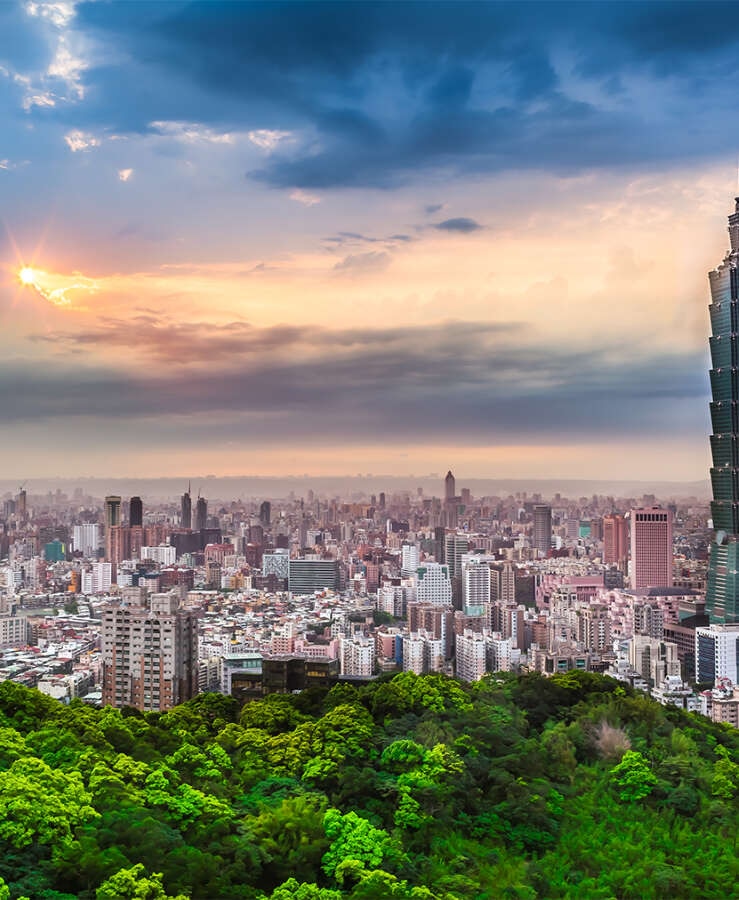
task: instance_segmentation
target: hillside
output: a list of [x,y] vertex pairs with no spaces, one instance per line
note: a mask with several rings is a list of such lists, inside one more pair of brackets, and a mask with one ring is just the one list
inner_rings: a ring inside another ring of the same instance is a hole
[[735,894],[737,879],[739,732],[657,704],[609,679],[582,672],[552,677],[498,675],[469,686],[441,676],[401,675],[360,688],[345,685],[295,696],[274,695],[240,709],[232,698],[206,694],[164,715],[62,705],[10,682],[0,684],[0,876],[0,898],[149,898],[342,900],[516,898],[724,898]]

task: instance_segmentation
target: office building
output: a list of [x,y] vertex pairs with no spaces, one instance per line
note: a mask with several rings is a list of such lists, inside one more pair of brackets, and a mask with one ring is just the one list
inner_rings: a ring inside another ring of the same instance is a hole
[[711,303],[709,307],[711,327],[710,347],[711,361],[710,379],[712,396],[710,407],[712,430],[710,441],[712,457],[711,477],[713,497],[711,510],[715,534],[711,544],[706,596],[707,611],[712,621],[719,623],[739,621],[739,380],[736,375],[739,361],[739,196],[735,201],[735,212],[729,216],[730,249],[718,268],[709,273]]
[[80,552],[83,557],[96,557],[101,544],[100,542],[99,527],[98,523],[87,523],[73,526],[73,547],[75,552]]
[[27,493],[25,489],[21,487],[16,502],[16,515],[24,522],[27,518]]
[[552,524],[552,511],[550,506],[542,504],[536,504],[533,510],[533,533],[532,544],[533,548],[543,555],[547,555],[551,548]]
[[181,496],[181,505],[180,524],[183,529],[192,529],[192,503],[190,491],[190,487],[188,484],[188,491]]
[[121,527],[121,496],[110,495],[105,498],[104,505],[105,550],[105,555],[106,559],[111,560],[111,529]]
[[130,498],[129,507],[129,525],[132,527],[141,527],[143,524],[143,504],[141,498],[136,496]]
[[419,565],[420,559],[418,546],[412,543],[404,542],[401,548],[401,577],[407,577],[414,574]]
[[416,598],[418,603],[425,604],[432,604],[436,606],[452,606],[452,586],[450,578],[449,566],[428,562],[416,569]]
[[288,566],[288,589],[292,594],[303,595],[326,590],[338,591],[340,586],[340,572],[338,560],[331,559],[309,558],[302,558],[298,559],[290,559]]
[[114,707],[131,706],[141,710],[166,710],[193,697],[198,691],[198,658],[197,615],[194,611],[178,609],[177,594],[152,594],[149,607],[112,604],[103,609],[101,639],[103,662],[103,702]]
[[462,557],[469,551],[470,547],[467,537],[453,532],[445,534],[445,562],[448,567],[452,585],[453,601],[457,609],[461,607],[462,599]]
[[714,683],[721,679],[728,679],[734,684],[739,684],[739,623],[733,624],[713,624],[707,627],[699,627],[695,629],[695,653],[696,681],[700,683]]
[[104,519],[106,529],[121,524],[121,497],[110,495],[105,497],[104,506]]
[[629,549],[628,523],[624,516],[615,514],[603,517],[603,541],[604,545],[603,558],[603,563],[608,566],[615,566],[624,573],[627,569]]
[[201,532],[207,529],[208,508],[208,504],[206,499],[202,497],[198,497],[196,504],[195,517],[195,530]]
[[259,517],[260,521],[263,527],[268,528],[271,523],[271,505],[270,501],[264,501],[260,504]]
[[649,507],[631,510],[631,563],[630,576],[632,589],[639,590],[655,587],[671,587],[673,583],[673,533],[672,510],[660,507]]
[[289,576],[289,551],[286,549],[276,549],[269,552],[264,552],[262,556],[262,574],[265,576],[273,575],[277,578],[287,580]]

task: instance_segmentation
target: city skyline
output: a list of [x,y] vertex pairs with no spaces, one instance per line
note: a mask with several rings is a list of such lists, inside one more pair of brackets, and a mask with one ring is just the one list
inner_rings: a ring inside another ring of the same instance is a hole
[[0,148],[2,216],[0,306],[9,351],[0,371],[5,440],[0,459],[8,477],[173,475],[409,473],[453,470],[458,477],[703,480],[709,467],[707,349],[709,291],[706,276],[725,250],[724,216],[736,191],[736,142],[730,120],[736,42],[729,27],[706,30],[713,15],[734,16],[733,8],[708,4],[578,5],[418,4],[79,4],[34,2],[0,7],[0,109],[7,126]]

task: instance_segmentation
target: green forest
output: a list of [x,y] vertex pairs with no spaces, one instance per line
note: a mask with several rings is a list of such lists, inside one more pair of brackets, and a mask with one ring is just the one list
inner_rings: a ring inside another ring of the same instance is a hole
[[0,686],[0,898],[112,900],[116,898],[260,900],[474,900],[478,898],[725,898],[737,895],[739,731],[652,701],[609,678],[580,672],[554,676],[498,674],[469,685],[443,676],[401,674],[361,686],[347,684],[290,695],[272,695],[241,707],[234,698],[207,693],[166,713],[91,708],[76,700],[68,707],[9,681]]

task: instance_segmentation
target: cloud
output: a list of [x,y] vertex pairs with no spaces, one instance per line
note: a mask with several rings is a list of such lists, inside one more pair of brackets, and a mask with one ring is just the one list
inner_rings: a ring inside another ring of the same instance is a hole
[[386,237],[376,237],[363,234],[356,232],[342,231],[337,234],[323,239],[332,251],[347,245],[382,244],[389,247],[406,244],[412,242],[414,238],[406,234],[393,234]]
[[[389,441],[403,439],[485,440],[495,444],[527,439],[548,441],[594,435],[605,430],[614,438],[684,433],[696,429],[697,410],[703,415],[706,390],[702,354],[651,352],[642,357],[631,341],[606,347],[555,346],[529,338],[529,331],[515,325],[503,327],[486,322],[445,322],[435,325],[371,330],[281,326],[260,329],[241,322],[217,327],[203,323],[176,324],[147,313],[129,322],[108,319],[98,330],[61,332],[38,337],[58,348],[60,363],[24,371],[0,366],[0,413],[7,422],[52,417],[176,417],[186,414],[188,432],[199,412],[248,418],[250,435],[256,440],[309,437],[319,428],[330,439],[350,432],[358,438],[382,436]],[[112,367],[119,354],[112,353],[105,369],[85,363],[85,349],[96,346],[127,348],[125,369]],[[139,377],[135,356],[147,361],[146,371]],[[66,367],[70,350],[74,353],[75,367]]]
[[[331,4],[318,2],[267,5],[208,3],[148,5],[81,3],[72,24],[77,34],[119,51],[83,74],[99,101],[85,104],[92,121],[119,132],[145,130],[149,122],[198,122],[218,135],[244,133],[270,157],[252,176],[274,187],[309,190],[351,186],[390,187],[412,181],[428,171],[459,175],[548,167],[567,174],[606,166],[666,163],[682,158],[734,150],[732,130],[714,125],[716,110],[733,111],[732,85],[739,69],[739,11],[719,3],[573,5],[566,3],[529,5],[437,2],[433,4]],[[297,145],[284,136],[298,132],[309,137]],[[683,128],[688,113],[695,127]],[[254,130],[255,118],[266,124]]]
[[75,2],[26,2],[25,9],[28,15],[46,20],[55,26],[61,28],[69,24],[73,18],[75,13]]
[[292,132],[277,130],[262,129],[249,131],[247,135],[248,139],[255,145],[261,149],[269,151],[274,150],[280,143],[293,139]]
[[391,257],[389,253],[385,251],[371,251],[366,253],[352,254],[345,257],[334,265],[334,271],[350,274],[366,274],[382,272],[390,265]]
[[448,219],[433,225],[434,229],[450,232],[464,233],[465,234],[480,230],[484,227],[473,219],[466,217],[457,217]]
[[73,54],[63,39],[60,39],[54,56],[47,70],[47,77],[61,80],[65,85],[73,98],[82,99],[85,94],[85,89],[82,83],[82,75],[88,64],[82,59]]
[[84,151],[101,146],[101,140],[92,134],[84,132],[80,130],[74,130],[67,133],[64,137],[64,141],[72,152],[77,152]]
[[321,199],[318,195],[307,192],[301,189],[295,189],[289,195],[290,199],[307,207],[310,207],[320,203]]
[[153,132],[186,143],[204,142],[214,144],[235,144],[235,138],[233,134],[228,132],[219,132],[195,122],[171,121],[151,121],[148,127]]
[[133,174],[134,170],[131,168],[126,168],[118,170],[118,177],[120,181],[125,182],[129,181]]
[[434,204],[429,204],[424,207],[424,212],[428,215],[432,215],[444,209],[446,204],[440,203]]

